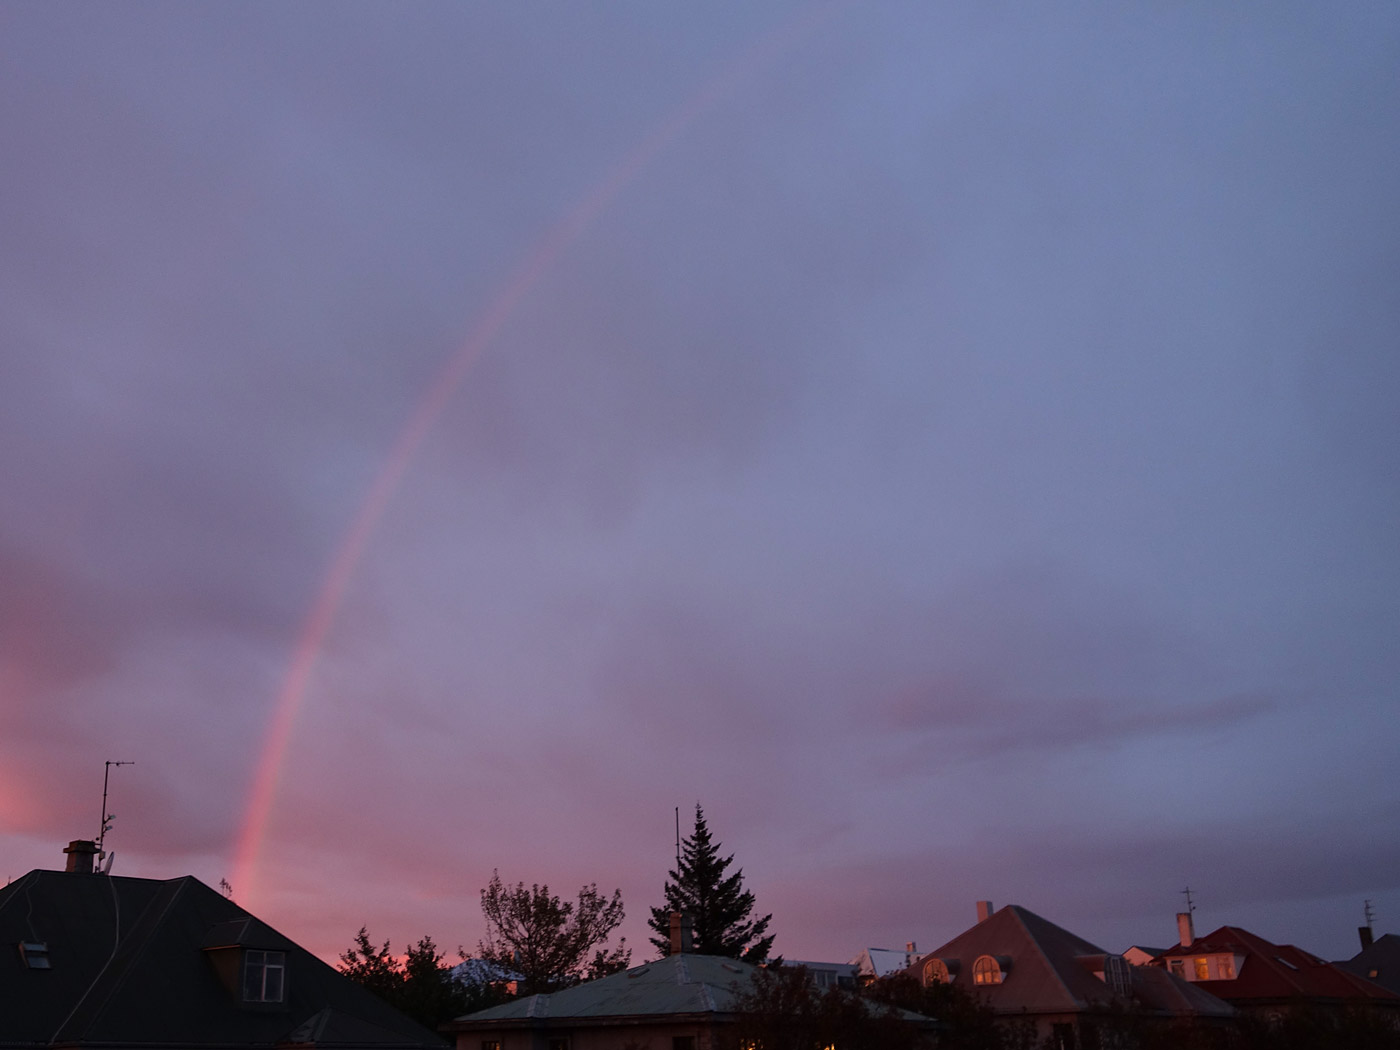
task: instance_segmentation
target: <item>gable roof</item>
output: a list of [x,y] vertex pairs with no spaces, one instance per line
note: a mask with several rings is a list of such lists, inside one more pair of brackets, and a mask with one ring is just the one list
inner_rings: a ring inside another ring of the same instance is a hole
[[[290,1041],[325,1047],[356,1046],[399,1050],[442,1046],[441,1040],[194,877],[156,880],[84,873],[35,870],[0,890],[0,998],[6,1003],[0,1046],[176,1044],[188,1048],[264,1045]],[[286,1002],[247,1008],[220,976],[215,958],[249,948],[285,952]],[[16,946],[22,942],[46,944],[49,968],[31,970]]]
[[493,1027],[548,1026],[551,1022],[604,1024],[622,1018],[649,1018],[675,1020],[694,1018],[714,1019],[734,1014],[737,991],[747,986],[756,967],[728,957],[681,953],[552,993],[532,995],[462,1017],[446,1025],[445,1030],[462,1031]]
[[1313,1000],[1394,1002],[1400,1006],[1400,996],[1360,976],[1336,966],[1292,945],[1277,945],[1239,927],[1223,926],[1189,944],[1169,949],[1160,956],[1163,961],[1226,953],[1244,957],[1233,980],[1194,981],[1219,997],[1231,1002],[1276,1001],[1304,998]]
[[918,952],[902,951],[878,948],[868,948],[863,950],[850,960],[849,965],[855,966],[858,974],[872,976],[877,978],[887,976],[905,969],[918,957]]

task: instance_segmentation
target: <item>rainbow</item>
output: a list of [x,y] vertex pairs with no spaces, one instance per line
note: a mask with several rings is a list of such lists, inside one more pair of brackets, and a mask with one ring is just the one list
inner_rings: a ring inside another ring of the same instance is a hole
[[676,109],[608,171],[583,199],[524,256],[482,317],[433,380],[404,425],[340,541],[299,636],[264,737],[234,852],[233,885],[245,907],[257,908],[259,861],[287,752],[315,665],[349,584],[382,517],[412,459],[439,415],[505,324],[541,278],[652,160],[701,115],[737,91],[741,85],[827,21],[842,3],[830,3],[801,13],[755,42]]

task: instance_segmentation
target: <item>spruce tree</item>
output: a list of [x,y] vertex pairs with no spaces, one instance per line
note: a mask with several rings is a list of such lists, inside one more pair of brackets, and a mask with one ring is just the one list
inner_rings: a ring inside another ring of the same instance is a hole
[[775,936],[766,934],[772,915],[750,919],[754,906],[753,893],[743,888],[742,869],[725,876],[734,856],[720,858],[718,844],[711,839],[701,806],[697,803],[694,832],[683,841],[678,870],[671,871],[664,887],[665,906],[652,909],[648,925],[657,935],[650,940],[663,957],[670,954],[670,912],[679,911],[688,915],[692,923],[694,951],[701,954],[725,956],[756,964],[766,962]]

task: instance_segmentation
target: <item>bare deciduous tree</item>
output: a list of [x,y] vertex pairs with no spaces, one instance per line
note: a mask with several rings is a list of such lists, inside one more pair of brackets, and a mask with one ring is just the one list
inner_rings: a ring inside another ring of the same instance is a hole
[[631,958],[624,939],[610,952],[600,948],[624,918],[620,889],[610,899],[599,893],[595,884],[588,884],[579,891],[577,902],[562,901],[550,893],[547,885],[503,884],[497,870],[481,894],[481,906],[487,926],[487,937],[478,943],[477,954],[502,969],[519,974],[521,995],[545,992],[625,968]]

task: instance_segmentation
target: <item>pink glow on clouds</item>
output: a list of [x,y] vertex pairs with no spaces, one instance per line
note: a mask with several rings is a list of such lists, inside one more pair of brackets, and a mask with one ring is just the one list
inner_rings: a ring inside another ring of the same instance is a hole
[[1395,912],[1396,806],[1397,454],[1400,130],[1394,4],[1234,6],[1229,12],[1087,4],[1053,11],[975,3],[883,5],[356,5],[76,7],[59,1],[9,10],[0,43],[0,500],[0,879],[62,864],[62,844],[93,833],[104,759],[137,759],[113,778],[119,874],[232,880],[237,896],[290,936],[332,959],[362,923],[397,950],[426,932],[452,950],[479,935],[477,892],[489,877],[622,888],[636,948],[670,862],[672,807],[702,802],[792,957],[848,957],[862,947],[943,941],[968,924],[973,899],[1019,902],[1109,947],[1167,935],[1187,881],[1215,917],[1332,956],[1349,947],[1359,895]]
[[350,582],[383,515],[421,443],[473,367],[542,276],[663,148],[710,108],[741,88],[747,79],[826,23],[842,4],[830,3],[799,14],[749,47],[663,120],[659,126],[618,162],[582,201],[530,251],[478,324],[437,375],[398,436],[338,548],[298,640],[293,659],[274,706],[235,849],[234,882],[250,909],[259,905],[258,861],[288,750],[309,681]]

